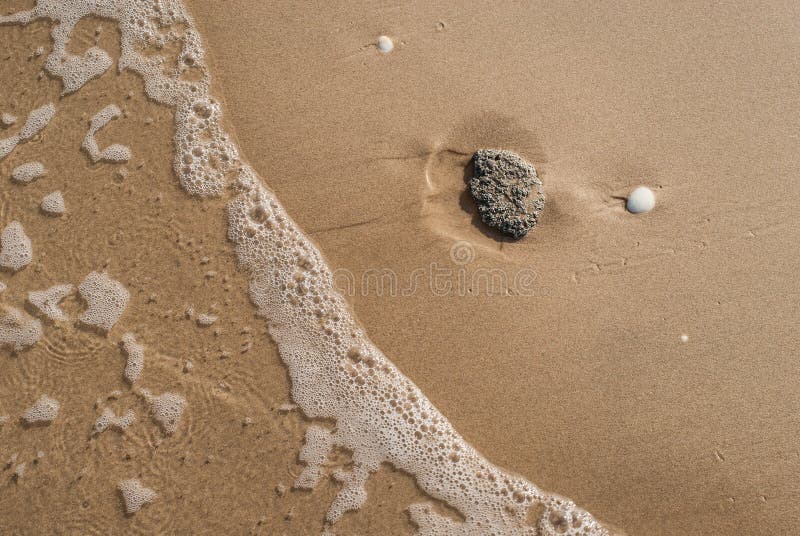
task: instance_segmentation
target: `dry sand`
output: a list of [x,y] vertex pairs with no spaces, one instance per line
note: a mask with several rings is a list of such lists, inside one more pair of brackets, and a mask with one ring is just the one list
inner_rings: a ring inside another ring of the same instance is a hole
[[[619,7],[572,4],[463,2],[456,5],[347,3],[347,7],[235,1],[189,3],[207,48],[217,91],[240,149],[353,289],[349,300],[372,338],[484,455],[546,489],[562,494],[628,534],[792,534],[800,521],[798,471],[797,283],[799,223],[791,216],[799,198],[798,15],[795,4]],[[49,44],[47,23],[0,28],[0,111],[19,116],[46,102],[58,102],[58,113],[42,135],[0,162],[1,223],[22,220],[35,251],[34,262],[18,274],[3,273],[3,303],[19,306],[29,291],[81,280],[89,271],[106,269],[133,294],[126,313],[107,338],[71,325],[46,326],[45,341],[25,353],[0,355],[0,414],[14,417],[0,428],[0,465],[14,454],[28,466],[22,479],[12,481],[13,464],[0,473],[0,515],[9,533],[317,533],[337,485],[328,482],[313,492],[282,491],[302,469],[296,459],[305,424],[296,412],[277,411],[289,398],[286,374],[261,321],[256,319],[227,242],[218,200],[188,202],[170,169],[171,111],[146,100],[138,77],[110,71],[75,95],[59,100],[60,83],[39,75],[44,57],[30,57],[37,46]],[[548,200],[540,222],[527,238],[510,243],[480,225],[464,189],[464,170],[473,151],[486,146],[515,150],[537,166]],[[403,509],[419,494],[410,478],[387,469],[369,480],[370,502],[335,526],[340,534],[411,533]],[[156,393],[175,391],[189,400],[181,429],[166,439],[148,416],[145,402],[126,389],[119,336],[133,330],[147,355],[139,384]],[[97,135],[100,144],[125,143],[134,154],[121,178],[120,165],[92,164],[79,149],[90,117],[112,102],[125,112]],[[130,477],[157,491],[158,499],[133,516],[126,516],[115,484]],[[44,392],[62,402],[58,418],[48,427],[27,427],[15,419]],[[90,20],[70,41],[78,52],[98,41],[112,52],[118,39],[112,23]],[[105,407],[136,410],[137,423],[123,434],[111,431],[92,437],[92,425]],[[656,210],[636,217],[625,212],[623,197],[640,182],[656,190]],[[49,173],[26,186],[10,182],[11,169],[29,160],[42,160]],[[39,214],[40,199],[56,189],[63,193],[69,212],[56,219]],[[213,326],[200,327],[184,313],[188,307],[221,317]],[[382,55],[373,44],[381,33],[394,38],[395,50]],[[82,307],[75,295],[62,307],[75,318]],[[490,291],[475,273],[496,276]],[[431,289],[430,274],[451,285]],[[120,400],[105,400],[116,388],[125,391]]]

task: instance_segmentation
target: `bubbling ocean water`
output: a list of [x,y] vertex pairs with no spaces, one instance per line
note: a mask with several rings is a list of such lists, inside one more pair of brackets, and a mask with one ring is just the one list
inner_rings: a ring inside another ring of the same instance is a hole
[[[174,170],[184,190],[192,196],[224,196],[227,200],[228,235],[242,269],[250,276],[250,298],[263,317],[289,371],[292,398],[313,423],[308,427],[299,458],[307,465],[294,484],[297,488],[313,488],[322,479],[324,462],[335,447],[352,451],[352,469],[331,475],[342,484],[326,515],[326,532],[347,511],[359,509],[368,499],[364,483],[385,462],[412,475],[421,489],[459,512],[459,519],[438,514],[429,503],[413,504],[407,509],[420,534],[456,534],[603,535],[609,531],[570,500],[541,490],[526,480],[493,465],[464,440],[416,386],[397,369],[368,338],[334,284],[332,274],[318,249],[290,218],[278,200],[242,158],[221,125],[221,108],[209,93],[210,80],[199,35],[188,13],[178,0],[39,0],[33,8],[0,18],[0,24],[24,24],[41,18],[53,21],[53,48],[44,65],[50,74],[63,80],[63,94],[75,92],[114,64],[106,52],[94,46],[79,57],[65,53],[71,30],[83,17],[96,16],[117,21],[122,39],[118,70],[128,69],[141,76],[148,97],[175,110]],[[82,321],[108,331],[127,304],[128,293],[103,273],[92,273],[78,288],[90,306]],[[131,156],[126,146],[114,145],[102,150],[94,143],[94,133],[119,114],[117,106],[109,105],[94,116],[83,147],[93,160],[124,161]],[[157,396],[141,389],[154,417],[169,434],[180,418],[186,400],[168,392]],[[51,104],[31,114],[21,134],[0,142],[0,159],[45,126],[55,111]],[[129,513],[155,498],[155,492],[132,480],[120,484]],[[123,349],[132,361],[129,380],[132,384],[141,365],[137,357],[142,349],[131,336]],[[179,44],[178,64],[169,66],[158,52],[168,44]],[[123,426],[134,417],[107,413],[98,427]],[[56,308],[58,296],[48,296],[41,303]]]

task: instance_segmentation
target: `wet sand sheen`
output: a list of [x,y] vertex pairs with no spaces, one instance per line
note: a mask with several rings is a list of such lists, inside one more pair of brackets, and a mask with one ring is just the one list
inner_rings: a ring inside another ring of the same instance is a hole
[[[405,141],[410,149],[394,153],[375,147],[357,154],[345,147],[342,156],[334,150],[341,140],[315,146],[313,141],[334,118],[316,122],[311,132],[296,118],[282,122],[259,121],[269,127],[269,138],[259,134],[261,126],[247,125],[253,114],[245,114],[240,125],[236,110],[248,110],[247,90],[228,87],[226,80],[248,80],[248,75],[264,81],[253,67],[238,75],[222,60],[212,68],[221,76],[232,117],[247,154],[271,182],[292,213],[316,238],[335,265],[350,268],[355,274],[376,266],[393,266],[402,276],[432,260],[451,265],[453,239],[469,240],[475,254],[473,266],[500,266],[517,270],[517,264],[533,264],[543,279],[536,300],[475,299],[466,296],[434,297],[422,293],[402,300],[385,296],[353,296],[359,316],[365,319],[370,333],[481,450],[548,488],[558,490],[636,534],[646,526],[649,534],[721,526],[720,533],[740,523],[764,524],[772,507],[784,513],[770,523],[792,523],[792,517],[771,496],[790,484],[775,475],[767,483],[750,478],[762,467],[774,467],[777,447],[768,447],[764,459],[738,454],[744,447],[718,425],[707,429],[708,414],[695,414],[693,420],[704,425],[686,429],[685,416],[670,402],[679,396],[723,407],[739,381],[735,374],[752,375],[753,369],[739,361],[739,370],[723,372],[716,366],[727,349],[702,343],[720,325],[703,317],[702,305],[687,309],[684,297],[700,290],[704,271],[719,271],[719,259],[728,259],[727,245],[733,240],[737,248],[766,248],[771,253],[781,242],[771,231],[783,228],[781,205],[772,216],[749,209],[762,226],[753,228],[760,238],[757,246],[737,239],[733,222],[713,213],[722,225],[690,229],[706,243],[702,255],[687,245],[691,239],[651,238],[654,229],[670,229],[682,211],[697,214],[697,209],[687,205],[689,190],[681,196],[669,192],[682,184],[656,180],[666,191],[657,193],[669,202],[660,221],[636,221],[643,254],[617,235],[630,232],[618,203],[604,202],[602,193],[624,194],[629,182],[638,183],[644,169],[620,175],[619,164],[599,157],[541,158],[534,134],[488,113],[481,122],[463,122],[451,129],[445,117],[440,135],[445,142]],[[26,218],[26,229],[36,244],[48,244],[48,260],[40,271],[25,270],[15,277],[4,301],[19,302],[25,289],[45,288],[55,278],[78,282],[91,269],[102,267],[111,258],[110,271],[125,280],[127,266],[135,266],[126,282],[131,289],[139,287],[125,321],[130,326],[145,326],[145,342],[155,357],[144,368],[156,390],[182,390],[192,407],[189,432],[176,445],[164,440],[153,455],[146,446],[162,442],[156,433],[141,437],[132,447],[122,439],[116,444],[149,462],[131,464],[128,452],[116,467],[70,467],[61,484],[35,506],[16,487],[14,494],[4,493],[3,506],[21,514],[13,518],[23,529],[29,513],[47,501],[73,505],[77,496],[82,498],[80,514],[70,527],[77,529],[81,523],[128,523],[142,528],[157,526],[159,516],[169,511],[173,527],[194,528],[203,511],[204,527],[236,532],[267,531],[284,526],[287,533],[317,531],[323,511],[314,501],[328,505],[336,487],[329,484],[309,495],[282,495],[275,488],[290,483],[304,426],[295,415],[269,411],[284,402],[289,387],[270,341],[242,291],[245,284],[226,245],[224,223],[203,215],[222,211],[212,200],[190,208],[176,186],[168,160],[148,158],[140,169],[134,159],[122,181],[112,167],[88,168],[82,155],[74,155],[87,121],[101,106],[83,115],[83,106],[75,106],[75,117],[67,119],[59,111],[63,123],[48,126],[50,134],[42,142],[70,146],[70,160],[49,165],[48,185],[3,192],[7,219]],[[502,244],[471,227],[468,212],[451,211],[449,201],[458,202],[459,177],[465,158],[458,153],[495,142],[525,154],[536,163],[543,161],[545,187],[559,193],[554,211],[547,212],[538,233],[528,244]],[[45,386],[62,389],[61,399],[72,400],[74,410],[83,416],[61,424],[60,438],[52,452],[84,447],[82,442],[71,439],[75,430],[86,430],[95,413],[88,410],[94,398],[113,385],[123,386],[119,367],[93,367],[89,359],[101,364],[124,359],[110,341],[103,350],[87,356],[81,332],[64,334],[75,353],[63,364],[76,385],[50,385],[63,376],[51,370],[43,348],[37,362],[36,349],[11,362],[23,372],[21,385],[11,377],[5,393],[24,389],[27,395],[12,398],[20,408],[33,400]],[[135,95],[126,107],[139,128],[113,130],[113,122],[104,134],[103,145],[124,139],[135,155],[160,154],[164,146],[151,139],[170,119],[165,110],[141,99],[139,81],[131,75],[109,73],[75,96],[89,103],[106,103],[107,95]],[[345,516],[338,528],[342,533],[409,530],[399,510],[420,498],[406,477],[380,474],[369,481],[371,498],[361,513]],[[118,479],[131,477],[129,467],[160,483],[161,500],[141,510],[147,517],[121,518],[120,504],[108,501],[109,488]],[[631,286],[648,289],[682,312],[673,318],[660,318],[649,332],[648,319],[633,320],[642,311],[615,299]],[[70,199],[70,226],[54,241],[58,227],[36,214],[37,201],[57,186],[78,200]],[[770,389],[745,391],[745,402],[720,412],[723,420],[741,416],[749,399],[770,407],[784,407],[782,380],[791,386],[792,377],[776,380],[760,373],[758,382],[770,380]],[[189,305],[208,311],[216,303],[226,326],[216,336],[212,330],[201,331],[184,314]],[[585,243],[563,245],[563,234],[598,224],[586,218],[586,202],[599,214],[603,232],[587,233],[593,259],[582,259]],[[271,174],[268,162],[261,162],[264,147],[274,147],[280,155],[281,143],[310,138],[300,152],[310,157],[277,161]],[[625,182],[619,186],[599,184],[600,192],[578,190],[568,182],[570,172],[584,177],[590,165],[594,174]],[[434,201],[437,210],[416,221],[413,208],[427,196],[417,178],[428,175],[441,194]],[[1,427],[0,432],[30,458],[46,437],[18,435],[19,428]],[[665,497],[663,485],[670,472],[701,472],[719,499],[691,479],[669,480],[668,490],[683,489],[683,496]],[[658,266],[660,259],[678,257],[685,278],[680,292],[668,283],[676,277]],[[355,146],[368,138],[363,148],[387,139],[370,135],[369,128],[349,128],[345,143]],[[678,349],[678,336],[699,318],[703,318],[691,340],[701,342],[694,350]],[[717,288],[715,297],[725,298],[724,311],[734,311],[748,296]],[[503,339],[488,337],[482,331],[482,340],[472,340],[470,325],[502,326]],[[648,425],[676,432],[668,436],[667,447],[640,424],[645,414]],[[89,257],[75,237],[95,236],[102,247]],[[25,64],[25,34],[18,31],[11,40],[21,51],[11,67]],[[657,506],[695,513],[665,519],[648,513]],[[644,484],[650,495],[629,484],[651,469],[654,461],[658,471]],[[180,230],[178,234],[160,233],[158,223],[168,213]],[[151,207],[152,215],[139,221],[119,221],[118,216]],[[658,363],[671,362],[688,351],[693,362],[676,371]],[[750,287],[761,288],[768,299],[776,284],[769,277],[757,280]],[[352,226],[346,217],[376,212],[373,222]],[[338,206],[326,208],[322,200],[335,193],[344,191],[347,195]],[[773,439],[779,445],[793,437],[791,430],[777,426]],[[685,379],[697,372],[710,379],[708,390]],[[212,55],[224,55],[229,48],[213,43],[220,34],[210,31]],[[23,111],[38,103],[1,102],[23,116]],[[796,161],[784,154],[778,171],[796,170]],[[226,481],[234,493],[205,494]],[[622,422],[611,418],[613,407],[628,407]],[[353,167],[361,154],[377,154],[375,161]],[[55,101],[60,88],[53,82],[42,82]],[[208,303],[186,304],[186,295],[208,297]],[[637,334],[654,334],[648,340],[662,350],[654,352]],[[297,76],[324,76],[324,71],[301,70]],[[30,472],[19,483],[34,485],[35,472]],[[619,469],[637,459],[633,475]],[[71,132],[77,144],[51,133]],[[751,305],[739,327],[760,309]],[[197,366],[186,375],[184,361],[191,359]],[[316,173],[314,167],[324,164],[334,173]],[[33,159],[44,147],[30,147],[27,154]],[[265,466],[284,468],[274,472],[278,482],[269,482],[272,473]],[[0,169],[10,174],[11,159],[0,163]],[[264,114],[282,114],[280,102]],[[44,474],[52,478],[54,470],[40,462]],[[87,176],[76,186],[74,169]],[[527,371],[525,385],[519,385],[519,370]],[[94,26],[85,27],[86,40],[92,40]],[[241,326],[251,326],[258,336],[241,332]],[[376,108],[390,102],[388,97],[374,100]],[[346,244],[355,237],[361,246],[356,250]],[[734,476],[741,481],[728,498]],[[397,117],[409,118],[387,111],[397,129]],[[742,279],[736,262],[728,269]],[[143,132],[137,148],[132,132]],[[35,64],[29,67],[29,80],[35,80]],[[536,127],[550,136],[559,130]],[[332,47],[312,53],[325,57]],[[70,390],[80,387],[86,401]],[[656,400],[645,400],[639,394],[657,395]],[[147,421],[144,406],[139,407],[142,421]],[[335,107],[322,99],[333,117]],[[51,179],[61,169],[61,183]],[[184,491],[189,487],[199,491],[191,496]],[[166,258],[153,252],[175,252]],[[73,316],[81,309],[76,302],[72,307]],[[476,317],[466,323],[464,311]],[[663,282],[643,285],[653,277]],[[743,349],[728,354],[747,356]],[[644,150],[641,159],[655,158]],[[469,388],[449,389],[448,383]],[[159,141],[169,144],[169,132]],[[754,264],[738,263],[752,271]],[[769,264],[760,273],[771,274]],[[86,363],[78,372],[74,363]],[[393,497],[402,489],[402,501]],[[532,318],[519,326],[519,318]],[[249,342],[250,350],[238,353]]]

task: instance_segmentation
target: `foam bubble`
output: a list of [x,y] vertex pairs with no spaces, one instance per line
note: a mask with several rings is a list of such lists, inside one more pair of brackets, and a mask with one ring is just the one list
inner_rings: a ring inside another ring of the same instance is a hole
[[118,489],[122,495],[126,513],[131,515],[137,512],[145,505],[154,501],[157,496],[156,492],[150,488],[144,487],[138,479],[129,479],[118,482]]
[[197,324],[202,327],[207,327],[212,325],[218,320],[218,316],[216,315],[203,313],[198,315],[196,319]]
[[55,52],[48,57],[45,67],[50,74],[62,78],[63,89],[62,95],[70,94],[84,86],[89,80],[99,77],[109,69],[113,63],[111,57],[102,49],[95,46],[88,49],[80,56],[64,54],[58,58]]
[[43,314],[53,321],[68,321],[68,316],[58,306],[61,300],[74,291],[74,287],[70,284],[59,284],[51,287],[45,290],[28,292],[28,302],[39,310]]
[[312,425],[307,428],[305,438],[305,443],[300,451],[299,460],[307,465],[294,482],[294,487],[301,489],[312,489],[316,487],[320,480],[323,474],[322,465],[327,459],[328,454],[333,446],[333,438],[330,431],[317,425]]
[[15,115],[8,113],[3,113],[0,116],[0,122],[3,126],[8,127],[16,123],[17,119]]
[[152,395],[148,390],[141,389],[140,393],[148,403],[153,420],[157,422],[165,434],[170,435],[176,431],[182,415],[185,409],[187,402],[183,396],[173,393],[163,393],[157,396]]
[[0,346],[10,346],[14,352],[18,352],[36,344],[40,339],[42,335],[42,326],[40,321],[29,316],[19,309],[3,306],[4,313],[0,320]]
[[378,48],[381,52],[385,54],[390,52],[394,49],[394,44],[391,38],[385,35],[381,35],[377,40],[376,44]]
[[45,423],[50,423],[57,417],[60,407],[59,402],[52,398],[46,395],[41,395],[39,399],[29,408],[25,411],[22,417],[28,424]]
[[21,223],[15,220],[8,224],[4,229],[0,235],[0,267],[11,269],[13,271],[18,271],[30,263],[33,255],[31,240],[27,236]]
[[47,126],[55,114],[56,110],[54,104],[50,103],[33,110],[29,115],[25,123],[19,133],[19,138],[20,142],[28,140],[37,134]]
[[[0,161],[8,155],[21,143],[26,142],[42,130],[50,121],[55,113],[55,106],[51,103],[45,105],[30,112],[26,121],[21,130],[16,134],[4,139],[0,140]],[[4,17],[0,17],[1,22]]]
[[118,281],[112,279],[105,273],[91,272],[78,287],[80,295],[86,302],[88,306],[79,319],[82,323],[94,326],[106,331],[110,331],[122,315],[127,305],[130,295],[129,291]]
[[63,214],[66,210],[65,202],[62,193],[59,191],[54,191],[43,198],[40,206],[42,211],[49,215],[53,215],[55,216]]
[[121,111],[115,104],[110,104],[104,108],[91,119],[89,128],[81,146],[82,149],[87,152],[93,162],[104,161],[115,163],[120,163],[128,161],[131,157],[131,150],[126,146],[118,144],[113,144],[101,150],[96,142],[94,135],[112,120],[121,116]]
[[96,421],[94,427],[94,432],[98,434],[103,432],[108,429],[116,429],[123,432],[135,422],[135,412],[131,409],[127,410],[123,415],[117,416],[111,408],[105,408],[102,414]]
[[12,170],[11,177],[15,182],[24,183],[29,183],[38,178],[46,174],[46,170],[43,164],[37,161],[33,161],[31,162],[25,163],[18,166]]
[[0,161],[4,158],[14,150],[17,146],[19,142],[19,135],[17,134],[7,138],[0,140]]
[[639,186],[632,191],[627,200],[626,205],[627,210],[632,213],[645,213],[651,211],[655,205],[655,197],[653,191],[649,188],[645,186]]
[[143,369],[144,363],[144,346],[136,342],[134,333],[126,333],[122,338],[121,343],[123,350],[127,356],[127,360],[124,375],[125,378],[131,385],[137,380]]

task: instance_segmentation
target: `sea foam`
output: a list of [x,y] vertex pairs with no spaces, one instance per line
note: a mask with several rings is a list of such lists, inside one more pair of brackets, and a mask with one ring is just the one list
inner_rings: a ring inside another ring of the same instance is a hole
[[16,182],[21,183],[28,183],[46,174],[45,166],[41,163],[37,161],[33,161],[31,162],[25,163],[18,166],[12,170],[11,178]]
[[22,311],[18,309],[5,306],[2,305],[3,313],[0,317],[0,346],[9,346],[13,351],[18,352],[30,347],[37,343],[41,339],[42,333],[42,326],[40,321],[30,317]]
[[0,267],[6,268],[16,272],[20,270],[31,262],[33,253],[31,240],[26,234],[21,223],[17,221],[12,221],[5,227],[0,235]]
[[131,152],[128,147],[120,144],[113,144],[101,150],[94,138],[95,134],[112,120],[120,117],[122,113],[116,105],[112,104],[104,108],[91,119],[90,125],[81,147],[90,157],[93,162],[103,161],[115,163],[122,163],[128,161],[131,157]]
[[68,316],[59,307],[60,301],[73,292],[74,288],[72,284],[59,284],[42,291],[31,291],[28,295],[28,302],[51,320],[56,321],[64,321],[68,320]]
[[45,214],[56,216],[63,214],[66,210],[65,201],[61,192],[59,191],[55,191],[45,196],[42,200],[40,207]]
[[121,283],[110,278],[106,272],[91,272],[78,287],[80,295],[86,302],[88,306],[80,318],[81,323],[94,326],[104,331],[110,331],[122,315],[127,305],[130,295],[128,291]]
[[23,420],[30,424],[45,423],[50,423],[57,417],[60,407],[60,405],[58,401],[46,395],[42,395],[33,405],[26,410],[22,416]]

